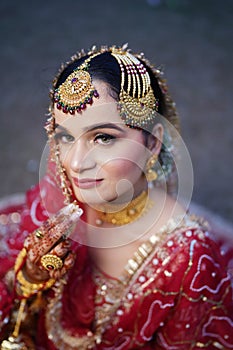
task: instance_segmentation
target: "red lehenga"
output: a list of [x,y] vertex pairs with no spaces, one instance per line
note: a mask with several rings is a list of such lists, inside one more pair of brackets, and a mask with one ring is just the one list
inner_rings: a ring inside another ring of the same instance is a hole
[[[69,272],[65,279],[56,283],[52,290],[46,291],[45,304],[35,316],[33,326],[25,329],[34,336],[35,348],[52,350],[91,349],[121,350],[126,349],[161,349],[178,350],[189,349],[233,349],[233,319],[232,292],[229,272],[226,266],[232,257],[230,251],[212,239],[205,225],[188,215],[177,225],[175,220],[169,221],[167,225],[140,246],[128,263],[120,279],[114,279],[100,271],[92,264],[86,247],[76,243],[72,244],[77,256],[75,265]],[[15,293],[9,289],[9,276],[17,255],[22,248],[25,237],[43,222],[48,216],[41,203],[40,195],[45,196],[48,183],[45,177],[41,186],[31,189],[22,203],[8,205],[1,213],[1,234],[0,269],[1,273],[0,290],[0,317],[2,332],[2,339],[7,338],[5,334],[14,303]]]

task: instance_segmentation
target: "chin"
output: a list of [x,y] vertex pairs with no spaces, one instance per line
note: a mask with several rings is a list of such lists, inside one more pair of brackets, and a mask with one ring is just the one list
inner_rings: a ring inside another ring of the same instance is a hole
[[116,200],[117,200],[118,197],[116,193],[112,194],[101,193],[100,191],[96,193],[97,192],[94,193],[90,191],[89,190],[89,194],[88,191],[80,191],[78,194],[76,191],[75,196],[78,202],[86,204],[90,206],[95,205],[102,205],[106,203],[107,202],[112,202]]

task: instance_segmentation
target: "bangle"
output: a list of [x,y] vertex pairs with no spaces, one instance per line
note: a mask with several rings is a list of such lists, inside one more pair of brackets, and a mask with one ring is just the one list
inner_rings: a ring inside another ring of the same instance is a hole
[[24,264],[26,260],[27,253],[26,248],[23,248],[19,253],[17,257],[15,262],[14,269],[15,273],[17,273],[19,269],[21,269]]
[[46,281],[39,283],[32,283],[26,280],[26,279],[23,274],[22,268],[25,262],[26,258],[27,252],[25,248],[23,248],[20,252],[16,260],[14,269],[16,278],[17,286],[16,290],[18,294],[23,296],[24,298],[28,298],[33,295],[38,293],[40,291],[46,290],[50,288],[54,285],[55,281],[55,279],[50,279]]
[[55,280],[54,279],[50,279],[42,283],[32,283],[26,280],[23,274],[22,270],[21,270],[17,273],[16,278],[19,285],[20,290],[20,294],[25,297],[28,298],[33,295],[38,293],[40,291],[48,289],[52,287],[55,282]]

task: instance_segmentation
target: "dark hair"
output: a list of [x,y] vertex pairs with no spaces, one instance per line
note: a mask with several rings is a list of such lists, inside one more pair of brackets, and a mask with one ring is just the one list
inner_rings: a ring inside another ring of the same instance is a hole
[[[116,100],[118,100],[120,92],[121,84],[121,73],[119,65],[117,61],[114,57],[110,52],[104,52],[92,58],[89,64],[88,71],[92,78],[93,79],[100,80],[106,83],[109,88],[109,92],[112,97]],[[144,62],[139,59],[143,64],[146,68],[150,76],[151,81],[151,85],[154,93],[155,98],[159,101],[158,106],[158,111],[161,115],[165,115],[165,104],[164,97],[160,88],[157,80],[155,76],[150,67],[147,66]],[[62,72],[58,78],[55,87],[56,90],[75,69],[81,65],[89,56],[87,55],[83,57],[70,63]]]

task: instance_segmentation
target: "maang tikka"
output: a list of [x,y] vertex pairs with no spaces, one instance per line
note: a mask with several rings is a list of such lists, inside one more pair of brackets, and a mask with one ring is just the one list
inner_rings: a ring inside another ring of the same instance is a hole
[[68,76],[64,83],[61,84],[54,92],[53,99],[58,109],[62,109],[63,113],[69,113],[73,115],[75,111],[80,112],[85,109],[87,104],[92,104],[93,100],[93,97],[98,97],[99,95],[96,89],[92,84],[91,76],[88,72],[89,64],[92,58],[100,54],[101,53],[97,53],[90,56],[78,67]]

